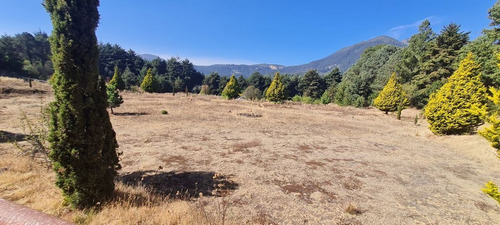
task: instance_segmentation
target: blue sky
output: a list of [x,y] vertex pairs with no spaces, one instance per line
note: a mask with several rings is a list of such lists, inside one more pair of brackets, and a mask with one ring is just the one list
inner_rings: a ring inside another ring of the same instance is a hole
[[[462,25],[462,30],[471,32],[471,40],[480,35],[482,30],[488,27],[487,11],[497,0],[414,0],[410,1],[398,0],[349,0],[329,1],[299,0],[293,1],[259,0],[101,0],[100,12],[101,18],[97,36],[100,42],[116,43],[126,49],[132,49],[139,53],[155,54],[167,58],[173,56],[190,59],[196,65],[207,65],[221,63],[250,64],[259,63],[270,63],[286,65],[298,65],[325,57],[346,46],[381,35],[386,35],[402,40],[417,32],[419,23],[426,18],[430,20],[434,31],[439,32],[443,26],[452,22]],[[40,30],[51,33],[50,18],[41,4],[42,0],[2,0],[0,11],[0,34],[11,35],[22,32],[34,32]]]

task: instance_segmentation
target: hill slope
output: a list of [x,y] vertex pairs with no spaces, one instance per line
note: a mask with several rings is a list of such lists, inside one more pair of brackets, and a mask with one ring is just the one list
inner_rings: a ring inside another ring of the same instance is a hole
[[406,44],[390,37],[386,36],[380,36],[341,49],[334,53],[324,58],[305,64],[293,66],[285,66],[274,64],[239,65],[229,64],[220,64],[208,66],[195,66],[195,69],[205,74],[208,74],[215,71],[222,75],[229,75],[233,74],[247,76],[251,75],[254,72],[259,72],[263,74],[272,74],[278,71],[282,73],[297,74],[301,74],[311,69],[315,69],[322,73],[328,72],[334,68],[337,67],[344,72],[354,64],[359,58],[364,50],[369,47],[382,44],[393,45],[399,47],[407,46]]

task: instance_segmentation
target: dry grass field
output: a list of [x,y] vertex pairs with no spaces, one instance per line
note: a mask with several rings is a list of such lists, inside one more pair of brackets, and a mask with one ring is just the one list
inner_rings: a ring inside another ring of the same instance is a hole
[[[63,205],[59,190],[53,186],[54,174],[26,156],[19,156],[19,150],[3,138],[0,142],[0,197],[79,223],[102,224],[316,224],[500,224],[500,208],[496,201],[482,193],[481,188],[489,179],[500,184],[500,161],[486,140],[477,135],[455,136],[434,136],[422,118],[414,125],[414,117],[420,112],[412,109],[403,110],[402,121],[396,120],[394,115],[386,115],[376,109],[360,109],[330,105],[277,104],[239,100],[228,101],[214,96],[154,94],[123,92],[124,102],[111,117],[120,147],[122,168],[118,181],[119,185],[115,199],[103,206],[101,211],[82,212],[70,210]],[[52,100],[50,89],[47,84],[35,83],[32,92],[23,81],[6,78],[0,78],[0,129],[5,134],[23,134],[19,119],[21,108],[31,118],[36,118],[42,105]],[[28,144],[20,140],[20,146]]]

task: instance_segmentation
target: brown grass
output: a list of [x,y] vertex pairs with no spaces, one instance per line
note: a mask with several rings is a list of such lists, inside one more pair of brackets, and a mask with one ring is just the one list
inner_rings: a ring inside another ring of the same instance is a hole
[[[457,136],[435,136],[429,131],[425,120],[419,120],[419,126],[414,126],[414,117],[419,111],[412,109],[404,110],[400,121],[375,109],[360,109],[330,105],[275,104],[263,102],[228,101],[214,96],[155,94],[123,92],[124,103],[111,118],[123,154],[121,160],[123,166],[119,176],[115,198],[102,206],[100,211],[76,211],[64,206],[60,192],[54,185],[53,172],[19,155],[19,151],[4,139],[0,139],[0,197],[70,220],[87,224],[338,224],[494,224],[500,221],[500,208],[496,202],[481,192],[480,186],[489,180],[500,183],[500,165],[494,151],[484,139],[477,135]],[[49,85],[35,83],[34,88],[47,92],[34,94],[20,93],[0,94],[0,121],[2,133],[23,135],[18,119],[20,108],[33,118],[38,115],[41,102],[49,102],[52,98]],[[0,87],[11,87],[17,89],[29,89],[26,83],[17,80],[0,78]],[[253,112],[264,116],[256,118],[240,117],[236,112]],[[168,109],[168,116],[160,114],[161,109]],[[357,205],[348,210],[350,202]],[[20,144],[28,145],[20,139]]]

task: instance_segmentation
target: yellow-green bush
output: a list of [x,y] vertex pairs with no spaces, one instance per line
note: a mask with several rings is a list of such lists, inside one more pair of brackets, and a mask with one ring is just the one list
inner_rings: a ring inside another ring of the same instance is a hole
[[492,87],[491,86],[490,91],[492,94],[492,96],[488,96],[488,100],[489,98],[494,104],[494,109],[489,116],[485,116],[485,121],[490,124],[492,124],[490,126],[484,129],[479,131],[479,134],[488,140],[491,144],[491,146],[497,149],[500,149],[500,120],[498,117],[498,113],[500,105],[500,91]]
[[396,74],[397,73],[393,73],[387,83],[374,101],[374,106],[386,113],[391,112],[397,111],[399,106],[403,107],[408,105],[409,101],[406,94],[403,90],[402,85],[398,82]]
[[271,101],[272,102],[281,102],[285,100],[286,99],[285,92],[285,87],[283,83],[280,75],[279,72],[277,72],[272,82],[267,90],[265,95],[267,100]]
[[124,79],[123,81],[122,75],[119,74],[118,68],[116,65],[115,67],[113,76],[108,85],[113,85],[119,90],[124,90],[126,85],[125,84]]
[[147,73],[144,78],[143,82],[141,84],[141,89],[147,92],[157,92],[159,88],[159,84],[155,76],[153,75],[152,70],[150,67],[147,71]]
[[485,95],[486,89],[481,81],[480,66],[474,61],[472,53],[469,53],[465,59],[461,61],[459,67],[442,87],[435,93],[431,94],[429,102],[425,109],[425,115],[430,126],[431,131],[436,134],[460,134],[469,133],[476,129],[482,122],[481,116],[485,106],[486,97]]
[[482,188],[482,191],[486,194],[487,194],[494,199],[500,204],[500,193],[498,191],[498,187],[491,181],[489,181],[489,182],[485,184],[485,188]]
[[[497,148],[495,149],[500,150],[500,119],[498,118],[498,114],[500,110],[500,91],[492,87],[490,89],[491,96],[488,96],[488,98],[493,104],[489,114],[484,110],[484,118],[486,122],[490,124],[490,126],[484,129],[479,131],[479,134],[489,141],[492,147]],[[500,54],[497,54],[496,57],[498,62],[500,62]],[[496,65],[500,68],[500,64]]]
[[223,90],[221,95],[226,99],[233,99],[238,97],[240,93],[240,89],[238,85],[237,81],[234,74],[233,74]]

